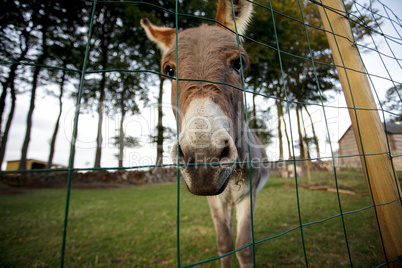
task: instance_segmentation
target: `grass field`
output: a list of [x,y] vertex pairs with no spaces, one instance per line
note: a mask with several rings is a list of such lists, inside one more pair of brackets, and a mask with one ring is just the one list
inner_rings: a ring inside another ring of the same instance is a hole
[[[254,220],[255,240],[259,242],[256,246],[256,259],[257,267],[306,267],[306,258],[310,267],[339,267],[350,266],[350,260],[355,267],[374,267],[383,264],[384,260],[372,208],[345,215],[340,218],[340,203],[343,213],[361,209],[371,205],[363,175],[360,171],[349,170],[338,173],[338,183],[341,188],[357,191],[357,195],[340,195],[339,201],[337,194],[324,191],[315,191],[299,187],[297,192],[293,181],[288,179],[289,184],[285,184],[283,180],[273,175],[258,196],[257,208]],[[177,267],[177,228],[176,224],[177,210],[177,183],[155,184],[129,188],[86,190],[72,190],[65,258],[65,267]],[[66,190],[56,189],[46,190],[28,190],[20,194],[0,194],[0,267],[58,267],[60,262]],[[187,265],[217,256],[215,234],[206,199],[189,194],[181,183],[180,200],[180,253],[181,265]],[[313,173],[313,183],[330,185],[334,184],[333,173]],[[217,260],[202,265],[201,267],[219,267],[221,263]],[[238,267],[235,256],[232,265]],[[301,178],[301,183],[307,179]],[[329,217],[334,217],[319,223]]]

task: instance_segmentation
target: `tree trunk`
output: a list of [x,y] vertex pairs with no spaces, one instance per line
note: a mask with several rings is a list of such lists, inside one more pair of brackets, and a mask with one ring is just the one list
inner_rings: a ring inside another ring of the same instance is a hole
[[299,109],[302,124],[303,128],[304,138],[303,136],[304,146],[305,150],[306,158],[310,158],[310,152],[309,148],[310,148],[309,142],[306,130],[304,118],[303,119],[302,107],[300,107],[300,111]]
[[125,134],[123,128],[123,124],[125,117],[125,112],[126,111],[122,110],[122,114],[120,122],[119,137],[119,154],[118,165],[119,167],[123,167],[124,153],[124,148]]
[[306,170],[306,154],[304,144],[304,140],[301,128],[301,121],[299,112],[301,108],[300,104],[297,104],[296,107],[297,124],[299,139],[300,157],[300,162],[303,170]]
[[[2,120],[5,106],[5,102],[7,95],[7,89],[10,87],[11,83],[14,83],[16,72],[18,65],[16,64],[12,64],[14,65],[11,65],[8,77],[4,83],[2,83],[3,85],[3,89],[2,93],[0,97],[0,132],[1,134],[2,126]],[[21,56],[18,60],[22,60]]]
[[[10,90],[14,90],[14,82],[16,74],[16,71],[18,67],[18,64],[12,64],[10,68],[9,74],[7,79],[6,80],[3,84],[3,89],[2,93],[0,97],[0,133],[1,135],[2,127],[2,121],[7,93],[7,89],[10,88]],[[30,47],[26,46],[25,47],[21,52],[21,54],[16,61],[19,62],[23,60],[28,52],[29,48]],[[15,96],[15,91],[14,94]]]
[[[53,162],[54,153],[55,149],[55,144],[59,128],[60,119],[62,114],[62,99],[63,95],[64,87],[66,72],[67,71],[63,70],[61,79],[60,84],[59,106],[59,112],[55,126],[50,145],[50,149],[48,161],[47,166],[48,169],[51,169]],[[63,67],[65,68],[66,66],[64,65]]]
[[[287,127],[286,123],[285,118],[282,113],[282,118],[284,126],[285,134],[287,142],[288,148],[288,158],[291,158],[292,156],[291,144],[289,136],[287,129]],[[287,163],[285,162],[284,166],[285,172],[285,184],[287,184],[288,171],[287,167]]]
[[283,108],[281,103],[280,100],[275,100],[275,103],[277,107],[278,119],[278,130],[279,148],[279,160],[283,160],[284,159],[283,144],[282,125],[283,112]]
[[[276,108],[277,106],[278,121],[277,130],[278,130],[279,150],[279,160],[284,160],[283,143],[282,127],[283,109],[281,102],[279,100],[275,100]],[[280,177],[284,177],[287,178],[287,164],[284,162],[280,162],[278,166]],[[285,183],[287,183],[286,180]]]
[[311,115],[308,110],[306,106],[304,106],[305,109],[309,117],[311,124],[311,125],[313,136],[314,143],[316,147],[317,155],[318,160],[320,157],[320,149],[318,139],[316,134],[314,125]]
[[[71,147],[71,144],[76,144],[76,143],[78,139],[79,131],[78,124],[77,125],[75,130],[75,125],[73,125],[71,133],[70,145]],[[75,157],[71,157],[73,156],[71,154],[72,152],[75,156],[75,150],[74,152],[70,151],[69,158],[71,160],[73,158],[73,162],[71,163],[69,161],[69,165],[71,164],[71,168],[75,166]],[[76,122],[78,123],[79,113],[78,111],[78,113],[74,113],[74,118],[72,121],[72,122]],[[80,102],[79,98],[79,94],[77,94],[75,101],[76,108],[78,106]]]
[[292,156],[291,144],[289,135],[287,129],[287,125],[284,117],[282,114],[282,118],[284,126],[285,134],[287,142],[288,148],[288,156],[289,154],[288,158],[291,158]]
[[96,150],[95,157],[94,168],[100,168],[101,166],[102,143],[103,140],[102,135],[103,112],[103,107],[105,95],[105,86],[106,74],[102,72],[102,77],[100,89],[100,93],[98,111],[98,126],[97,131]]
[[1,139],[0,154],[0,171],[3,163],[5,154],[8,137],[9,131],[11,127],[11,124],[15,110],[16,98],[14,86],[14,81],[13,79],[10,86],[11,100],[11,105],[9,115],[6,124],[4,132]]
[[300,104],[298,104],[297,103],[296,108],[297,123],[298,129],[299,141],[300,155],[300,159],[305,159],[306,157],[305,150],[303,142],[303,135],[301,129],[301,123],[299,111],[300,111]]
[[124,145],[125,139],[125,135],[124,131],[123,126],[124,121],[126,112],[125,107],[125,96],[128,89],[127,88],[124,84],[123,86],[123,90],[121,94],[120,104],[120,108],[122,115],[120,120],[119,139],[119,152],[118,165],[119,167],[123,167],[124,154],[124,150],[125,144]]
[[2,93],[0,97],[0,136],[1,138],[2,128],[2,119],[4,111],[5,106],[5,102],[7,95],[7,88],[8,90],[7,81],[6,83],[2,83],[3,85],[3,89]]
[[311,184],[311,178],[310,161],[312,160],[309,160],[311,158],[310,155],[309,144],[308,142],[306,129],[304,120],[302,112],[302,106],[300,109],[300,114],[303,127],[304,131],[304,139],[303,143],[305,146],[306,152],[306,156],[309,159],[305,161],[307,178],[308,182],[308,184]]
[[158,117],[157,132],[158,130],[157,137],[157,150],[156,165],[163,165],[163,155],[164,129],[162,120],[163,120],[162,100],[163,94],[163,86],[165,78],[161,77],[160,78],[159,94],[158,99]]
[[26,170],[27,158],[27,153],[30,140],[32,124],[32,119],[33,113],[35,106],[35,102],[36,92],[38,84],[39,76],[41,69],[40,65],[44,63],[48,53],[47,48],[47,27],[44,25],[42,29],[42,40],[41,44],[42,48],[42,53],[37,60],[33,75],[32,86],[30,105],[27,118],[27,125],[25,137],[22,148],[21,153],[21,158],[19,168],[19,170]]
[[[106,90],[106,83],[107,81],[106,72],[102,72],[102,78],[100,82],[99,91],[100,92],[98,108],[98,122],[97,135],[96,150],[95,157],[94,168],[101,168],[102,143],[103,140],[102,135],[103,113],[103,107],[105,98]],[[100,49],[101,57],[101,62],[102,70],[106,71],[108,67],[109,53],[109,46],[111,41],[108,37],[113,31],[113,29],[116,17],[111,17],[111,13],[109,13],[107,9],[105,9],[102,11],[106,19],[111,26],[112,24],[112,28],[106,27],[107,23],[102,23],[100,31],[103,37],[101,41]]]
[[26,170],[27,158],[27,153],[30,140],[32,124],[32,119],[33,113],[35,106],[35,98],[37,87],[39,75],[41,68],[41,67],[36,66],[34,72],[32,85],[31,96],[30,105],[27,118],[26,129],[25,137],[22,148],[21,154],[21,158],[19,168],[19,170]]

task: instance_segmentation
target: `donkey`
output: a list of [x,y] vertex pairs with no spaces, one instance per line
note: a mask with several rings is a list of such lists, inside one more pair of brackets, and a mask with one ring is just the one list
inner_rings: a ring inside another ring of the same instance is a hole
[[[248,57],[243,47],[238,46],[236,35],[232,32],[236,29],[239,34],[244,34],[252,13],[252,4],[245,0],[234,0],[234,7],[230,0],[219,0],[216,19],[218,23],[213,26],[203,25],[178,32],[176,42],[176,29],[156,26],[145,18],[141,20],[141,24],[150,40],[158,45],[162,52],[161,71],[172,78],[178,75],[178,79],[172,79],[171,103],[179,128],[179,140],[173,146],[171,155],[174,162],[179,159],[181,175],[189,191],[194,194],[207,196],[217,236],[218,254],[223,255],[234,250],[232,227],[232,211],[235,206],[237,213],[237,231],[236,248],[245,248],[236,252],[241,267],[252,267],[252,254],[251,213],[255,212],[256,194],[264,185],[268,177],[268,167],[261,161],[268,160],[264,147],[255,134],[248,126],[244,117],[245,110],[243,101],[242,82],[242,69],[247,69]],[[231,254],[221,258],[222,267],[231,267]],[[250,168],[247,162],[250,158],[252,161]],[[233,17],[232,7],[235,12],[235,21]],[[252,185],[250,185],[250,171],[252,179]],[[250,197],[250,188],[252,195],[252,203]],[[179,56],[176,62],[176,52]]]

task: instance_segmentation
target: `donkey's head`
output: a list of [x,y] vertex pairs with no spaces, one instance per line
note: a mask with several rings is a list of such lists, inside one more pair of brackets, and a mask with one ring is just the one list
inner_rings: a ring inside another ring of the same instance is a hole
[[[148,19],[141,19],[141,25],[146,31],[148,37],[158,45],[162,52],[161,71],[167,75],[180,78],[177,88],[177,79],[172,79],[171,101],[173,110],[179,124],[179,142],[172,147],[172,160],[176,160],[179,153],[180,164],[185,164],[180,167],[181,173],[190,192],[200,195],[215,195],[220,193],[225,189],[238,158],[238,149],[236,145],[242,136],[244,108],[242,91],[236,89],[242,87],[242,73],[241,68],[247,66],[248,58],[244,48],[238,46],[236,35],[221,25],[225,25],[228,29],[236,30],[232,10],[234,10],[236,22],[236,28],[239,34],[243,34],[251,14],[252,6],[247,0],[235,0],[233,8],[230,0],[219,0],[216,26],[203,26],[187,29],[179,32],[176,39],[176,29],[170,28],[153,26]],[[178,106],[179,112],[175,111]]]

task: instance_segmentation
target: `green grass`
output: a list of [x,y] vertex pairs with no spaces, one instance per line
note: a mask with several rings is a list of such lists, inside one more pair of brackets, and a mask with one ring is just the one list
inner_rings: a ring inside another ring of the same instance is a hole
[[[370,206],[370,199],[366,194],[351,195],[340,195],[339,201],[337,194],[323,191],[314,191],[299,187],[297,193],[294,185],[285,185],[282,179],[273,174],[266,186],[259,194],[254,224],[256,247],[256,257],[257,267],[305,267],[305,253],[309,267],[340,267],[351,266],[346,242],[348,243],[352,262],[354,267],[374,267],[384,262],[381,246],[371,208],[355,213],[344,215],[344,223],[340,216],[322,222],[300,227],[298,204],[300,209],[301,224],[307,224],[326,219],[340,214],[339,202],[344,213]],[[176,238],[177,201],[176,196],[177,186],[174,182],[168,184],[155,184],[138,187],[119,189],[85,190],[72,189],[65,260],[65,267],[177,267]],[[28,190],[21,194],[0,194],[0,267],[58,267],[60,260],[66,190]],[[218,256],[214,229],[206,199],[189,194],[182,183],[180,203],[180,252],[181,266]],[[357,171],[345,171],[338,174],[340,187],[356,188],[357,193],[364,193],[364,177]],[[313,181],[318,183],[331,182],[331,173],[313,173]],[[202,265],[202,267],[220,267],[220,261],[216,260]],[[233,266],[238,267],[237,260],[233,257]],[[302,233],[303,237],[305,251],[303,250]],[[345,224],[346,234],[343,228]]]

